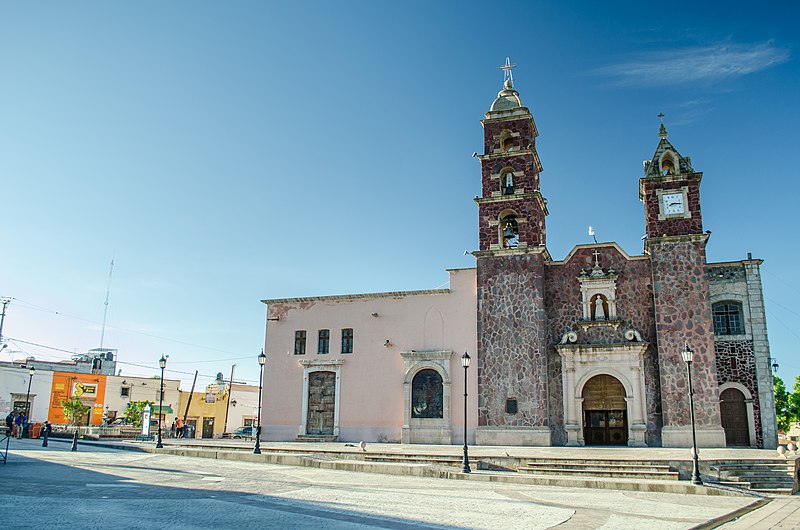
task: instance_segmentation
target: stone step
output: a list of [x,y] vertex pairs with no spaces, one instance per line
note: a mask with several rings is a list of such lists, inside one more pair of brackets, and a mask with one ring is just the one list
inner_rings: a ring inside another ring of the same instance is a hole
[[676,472],[665,471],[659,472],[651,472],[616,470],[584,469],[554,468],[530,468],[526,466],[518,469],[520,473],[535,475],[550,475],[573,476],[616,478],[630,478],[648,480],[678,480],[680,475]]
[[[404,455],[374,455],[364,454],[364,460],[374,462],[395,462],[408,463],[433,464],[455,466],[461,466],[463,463],[463,457],[447,456]],[[471,466],[477,466],[479,459],[470,457],[469,462]]]
[[613,464],[585,463],[553,463],[537,461],[528,461],[524,467],[529,468],[554,468],[573,469],[577,470],[582,469],[604,471],[652,472],[654,473],[663,472],[669,472],[671,468],[667,465],[658,465],[630,464],[619,462]]
[[772,495],[794,495],[794,491],[793,488],[749,488],[753,491],[756,491],[760,493],[766,493]]
[[735,470],[746,469],[769,470],[775,470],[786,471],[793,474],[794,468],[794,464],[778,463],[761,463],[739,462],[734,463],[728,463],[710,466],[722,470]]
[[662,460],[642,460],[612,459],[566,458],[529,458],[525,461],[535,463],[542,463],[556,465],[572,464],[577,465],[607,465],[630,466],[668,466],[669,462]]
[[302,442],[333,442],[337,441],[338,437],[331,435],[298,435],[295,441]]

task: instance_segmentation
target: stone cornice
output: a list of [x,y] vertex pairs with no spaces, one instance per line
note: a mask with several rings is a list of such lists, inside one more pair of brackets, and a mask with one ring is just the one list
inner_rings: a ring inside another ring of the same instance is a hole
[[743,266],[747,264],[752,264],[759,265],[763,264],[763,260],[758,258],[754,259],[734,261],[706,263],[706,267],[712,268],[715,267]]
[[507,249],[474,251],[470,253],[476,258],[493,257],[529,254],[543,254],[546,262],[550,262],[551,258],[549,252],[545,246],[539,246],[535,247],[531,247]]
[[494,197],[475,197],[474,200],[477,205],[501,202],[507,202],[523,200],[529,200],[534,199],[538,201],[541,208],[545,215],[549,215],[546,203],[540,191],[536,191],[527,193],[508,195],[502,195]]
[[563,357],[578,354],[627,353],[643,354],[649,346],[649,342],[627,342],[629,343],[595,344],[558,344],[554,346],[557,352]]
[[645,254],[651,254],[651,246],[659,244],[672,244],[684,242],[694,242],[706,244],[710,236],[710,232],[699,234],[689,234],[673,236],[662,236],[649,238],[645,240]]
[[360,300],[382,298],[395,298],[413,296],[450,294],[450,289],[430,289],[424,290],[373,293],[340,295],[318,296],[261,300],[262,303],[267,304],[298,303],[321,301],[337,301]]
[[607,242],[605,243],[593,243],[576,245],[563,260],[557,261],[552,261],[551,264],[563,264],[569,261],[574,256],[576,252],[582,249],[587,249],[609,247],[616,249],[626,260],[650,260],[649,256],[631,256],[625,251],[615,242]]
[[304,366],[336,366],[344,364],[345,359],[301,359],[297,362]]
[[453,351],[449,350],[440,350],[422,351],[412,350],[410,351],[401,351],[400,355],[405,359],[416,361],[449,361],[453,355]]

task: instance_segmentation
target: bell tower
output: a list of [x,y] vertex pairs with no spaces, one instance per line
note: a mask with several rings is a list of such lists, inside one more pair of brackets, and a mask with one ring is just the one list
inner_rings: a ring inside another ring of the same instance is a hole
[[724,432],[721,426],[713,331],[708,282],[705,272],[706,260],[706,246],[710,233],[703,232],[699,189],[702,173],[694,170],[689,157],[682,156],[669,142],[661,113],[659,142],[652,159],[644,162],[644,175],[639,181],[639,196],[644,205],[646,232],[645,252],[651,259],[655,316],[662,405],[662,446],[667,447],[691,447],[691,428],[686,367],[681,355],[685,343],[694,350],[693,383],[698,446],[725,446]]
[[481,164],[482,196],[475,198],[479,212],[479,250],[472,253],[477,258],[478,370],[478,424],[476,443],[490,445],[550,445],[551,434],[549,425],[544,296],[544,263],[550,258],[545,246],[546,237],[545,222],[547,207],[540,191],[539,175],[542,169],[535,145],[538,132],[531,113],[523,104],[514,87],[511,62],[507,59],[504,69],[504,85],[482,121],[484,133],[484,153],[478,157]]

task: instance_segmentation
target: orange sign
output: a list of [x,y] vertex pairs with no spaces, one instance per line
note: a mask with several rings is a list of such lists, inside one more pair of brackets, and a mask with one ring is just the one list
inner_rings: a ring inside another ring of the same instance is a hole
[[106,376],[102,375],[61,372],[54,372],[51,393],[51,400],[48,420],[55,424],[66,424],[70,422],[65,418],[62,402],[77,396],[84,405],[90,406],[90,425],[102,425],[102,419]]

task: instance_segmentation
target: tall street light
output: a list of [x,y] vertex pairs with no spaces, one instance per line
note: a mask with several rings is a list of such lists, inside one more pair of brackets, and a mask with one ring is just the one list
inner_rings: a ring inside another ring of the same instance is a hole
[[164,381],[164,371],[167,361],[166,357],[162,354],[162,356],[159,361],[159,365],[161,370],[160,391],[159,398],[158,432],[158,438],[156,448],[163,448],[162,437],[162,425],[163,403]]
[[687,368],[688,385],[690,405],[690,414],[692,430],[692,449],[693,463],[692,476],[691,480],[694,485],[702,485],[699,473],[698,453],[697,449],[695,420],[692,375],[693,350],[688,346],[688,342],[685,341],[684,348],[681,353],[683,360],[686,364]]
[[[25,413],[26,419],[30,424],[30,391],[31,387],[32,379],[35,373],[35,367],[31,366],[29,370],[29,382],[27,390],[26,399],[26,409]],[[22,427],[24,430],[24,425]],[[29,435],[30,438],[30,432]]]
[[471,359],[466,351],[461,357],[461,363],[464,369],[464,436],[463,459],[462,473],[471,473],[468,457],[467,432],[467,395],[468,397],[467,388],[467,374]]
[[258,407],[258,413],[255,445],[253,453],[256,454],[261,454],[260,444],[261,430],[261,411],[262,397],[263,375],[264,368],[266,361],[266,356],[263,349],[258,357],[259,371],[259,384]]

